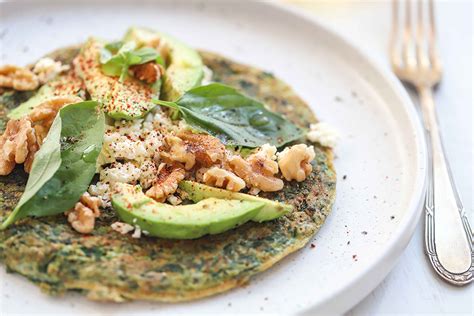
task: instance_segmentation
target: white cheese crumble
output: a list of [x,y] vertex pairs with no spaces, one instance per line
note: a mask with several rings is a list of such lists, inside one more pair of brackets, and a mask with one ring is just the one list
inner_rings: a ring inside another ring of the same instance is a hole
[[139,180],[141,172],[140,169],[130,162],[125,163],[121,163],[117,162],[112,165],[111,167],[104,169],[100,171],[100,181],[103,182],[112,184],[113,183],[135,183]]
[[52,58],[47,57],[41,59],[37,62],[33,68],[33,72],[38,76],[39,81],[43,84],[47,82],[52,79],[60,73],[69,69],[69,65],[62,65],[62,63],[58,61],[53,60]]
[[171,204],[175,206],[178,205],[182,203],[182,201],[179,197],[172,195],[171,195],[167,197],[167,201]]
[[88,190],[90,194],[101,198],[105,205],[110,205],[110,186],[118,182],[132,184],[139,184],[145,189],[149,188],[152,184],[159,172],[158,167],[160,163],[160,149],[163,144],[163,134],[178,130],[179,126],[171,121],[162,111],[160,107],[156,107],[143,118],[130,121],[122,120],[108,122],[105,135],[102,149],[97,161],[97,171],[100,175],[100,181],[94,185],[91,185]]
[[135,229],[134,226],[131,225],[127,223],[119,222],[115,222],[111,224],[111,228],[116,231],[123,235],[124,235],[134,230]]
[[200,84],[205,85],[207,85],[213,82],[212,80],[213,74],[213,72],[209,67],[205,66],[203,68],[204,77],[203,75],[202,83]]
[[141,238],[141,228],[137,225],[135,225],[135,230],[132,235],[132,238],[136,238],[137,239]]
[[328,147],[334,148],[339,140],[339,133],[331,126],[328,123],[322,122],[310,125],[310,130],[306,135],[308,140],[314,143],[318,143],[323,146]]

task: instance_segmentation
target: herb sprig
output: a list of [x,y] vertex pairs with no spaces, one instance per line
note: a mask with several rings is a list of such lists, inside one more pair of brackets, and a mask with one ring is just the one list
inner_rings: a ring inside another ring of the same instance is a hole
[[100,62],[102,65],[102,71],[109,76],[119,76],[119,79],[122,83],[128,75],[128,70],[130,66],[142,64],[153,61],[164,66],[164,62],[161,56],[155,49],[148,47],[144,47],[136,49],[136,44],[134,41],[124,42],[118,41],[120,42],[113,42],[106,45],[101,51]]
[[232,87],[217,83],[213,83],[208,85],[195,88],[188,91],[178,100],[174,102],[159,100],[152,100],[157,104],[175,109],[191,127],[217,137],[225,144],[231,146],[239,146],[255,148],[267,143],[280,147],[303,136],[303,130],[282,116],[269,110],[261,103],[242,94]]

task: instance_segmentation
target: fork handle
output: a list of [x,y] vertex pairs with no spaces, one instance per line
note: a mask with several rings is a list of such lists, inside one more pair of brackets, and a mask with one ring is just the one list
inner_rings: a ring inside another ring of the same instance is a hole
[[428,156],[428,187],[426,193],[424,208],[425,212],[425,243],[427,254],[436,272],[445,280],[456,285],[464,285],[473,281],[474,265],[473,235],[465,212],[455,186],[453,178],[444,150],[435,109],[433,95],[431,86],[418,88],[424,124],[427,136]]

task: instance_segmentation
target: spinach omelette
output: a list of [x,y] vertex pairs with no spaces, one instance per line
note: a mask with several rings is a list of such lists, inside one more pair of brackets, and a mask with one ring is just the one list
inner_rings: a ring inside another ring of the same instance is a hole
[[[314,144],[315,157],[312,163],[312,171],[303,182],[290,181],[278,192],[260,192],[260,197],[283,202],[294,206],[294,211],[274,220],[260,223],[250,221],[236,228],[214,235],[206,235],[198,239],[180,240],[157,238],[144,235],[140,238],[133,238],[128,234],[119,234],[111,228],[111,224],[121,220],[109,205],[96,220],[95,227],[91,233],[84,235],[73,229],[63,214],[44,217],[26,217],[0,232],[0,259],[9,271],[21,274],[39,286],[43,291],[54,296],[70,291],[80,292],[90,299],[104,301],[150,300],[168,302],[176,302],[196,299],[220,293],[248,282],[252,276],[267,269],[289,254],[303,247],[317,232],[330,212],[335,198],[336,176],[332,162],[333,156],[330,148]],[[200,51],[203,62],[212,72],[212,81],[229,85],[251,97],[263,102],[273,111],[282,114],[297,126],[306,127],[318,121],[308,105],[286,84],[270,73],[245,65],[240,64],[213,53]],[[15,207],[24,191],[28,176],[19,165],[8,176],[0,176],[0,220],[4,221]],[[10,92],[5,90],[0,98],[0,132],[5,129],[8,113],[31,96],[31,92]],[[79,52],[79,48],[65,48],[53,52],[48,56],[68,66]]]

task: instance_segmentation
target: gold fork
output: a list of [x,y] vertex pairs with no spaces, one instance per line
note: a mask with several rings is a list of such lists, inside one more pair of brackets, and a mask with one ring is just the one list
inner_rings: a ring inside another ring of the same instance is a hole
[[[473,235],[453,179],[443,147],[436,114],[433,92],[436,85],[440,82],[442,75],[442,67],[436,44],[434,5],[432,0],[425,1],[419,0],[413,6],[410,0],[403,1],[393,0],[393,21],[390,48],[391,64],[394,71],[400,80],[410,85],[417,91],[426,133],[429,159],[428,168],[428,186],[426,194],[424,207],[425,213],[425,245],[427,254],[436,272],[445,280],[456,285],[464,285],[472,282],[474,271]],[[412,6],[415,7],[416,16],[412,16]]]

